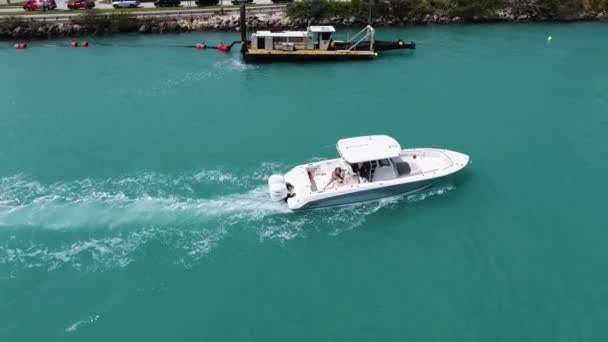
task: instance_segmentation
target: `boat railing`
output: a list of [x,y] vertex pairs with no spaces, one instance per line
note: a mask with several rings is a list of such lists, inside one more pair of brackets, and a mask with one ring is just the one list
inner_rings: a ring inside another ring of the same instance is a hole
[[366,40],[370,40],[370,44],[369,47],[370,51],[373,51],[374,47],[374,42],[375,30],[372,26],[368,25],[360,31],[346,42],[351,43],[357,39],[359,39],[347,50],[350,51],[355,50],[357,46],[362,42]]

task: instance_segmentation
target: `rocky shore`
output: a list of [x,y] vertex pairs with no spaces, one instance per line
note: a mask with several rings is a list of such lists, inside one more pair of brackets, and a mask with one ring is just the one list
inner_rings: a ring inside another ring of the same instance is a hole
[[[10,39],[55,38],[77,36],[103,35],[121,33],[160,33],[210,31],[239,31],[239,17],[235,15],[203,15],[186,18],[139,18],[128,15],[83,15],[81,19],[60,23],[21,20],[16,17],[0,20],[0,39]],[[514,15],[510,9],[498,10],[493,16],[475,17],[466,19],[456,16],[450,16],[446,13],[438,12],[412,17],[381,17],[373,19],[372,23],[375,27],[417,25],[471,23],[526,22],[559,21],[591,21],[608,19],[608,12],[593,13],[586,12],[561,18],[552,18],[529,15]],[[282,29],[301,29],[306,27],[307,20],[291,19],[283,12],[268,14],[254,14],[247,16],[247,27],[252,30],[273,28]],[[352,17],[333,17],[316,21],[315,24],[324,25],[333,25],[339,27],[360,27],[367,24],[367,19]]]

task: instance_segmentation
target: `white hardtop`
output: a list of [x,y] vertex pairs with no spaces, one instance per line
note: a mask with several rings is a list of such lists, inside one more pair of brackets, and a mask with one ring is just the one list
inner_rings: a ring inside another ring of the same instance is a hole
[[325,32],[335,32],[335,28],[332,26],[310,26],[309,29],[309,31],[314,33]]
[[402,151],[401,147],[397,141],[391,137],[384,135],[374,135],[372,136],[367,136],[348,138],[339,140],[337,144],[337,150],[341,157],[348,163],[357,163],[375,160],[385,159],[398,157]]
[[284,31],[280,32],[262,31],[257,31],[256,34],[257,37],[307,37],[308,33],[305,31]]

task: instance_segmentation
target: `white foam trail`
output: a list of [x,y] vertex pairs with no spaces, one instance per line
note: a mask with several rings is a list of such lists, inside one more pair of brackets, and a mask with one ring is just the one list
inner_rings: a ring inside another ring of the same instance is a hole
[[251,219],[259,218],[272,214],[289,212],[285,206],[268,200],[267,192],[265,187],[260,187],[242,194],[233,194],[216,198],[200,199],[185,198],[176,196],[162,197],[142,196],[131,198],[123,193],[94,192],[74,198],[68,198],[52,194],[41,196],[26,204],[4,206],[0,208],[0,226],[33,226],[59,229],[63,228],[97,226],[104,226],[113,227],[134,223],[164,225],[193,222],[203,222],[209,219],[230,215],[236,218]]
[[86,324],[93,323],[99,319],[100,317],[100,315],[93,315],[95,316],[91,316],[85,320],[80,320],[66,328],[65,331],[65,332],[70,333],[74,332],[78,329],[80,325]]
[[[151,225],[163,225],[175,223],[198,222],[229,215],[239,218],[259,218],[267,215],[287,212],[286,206],[269,201],[264,179],[279,165],[268,163],[246,175],[241,176],[221,170],[202,170],[192,173],[173,176],[154,173],[144,173],[125,177],[99,180],[85,179],[66,182],[59,182],[45,185],[22,175],[0,178],[0,227],[13,226],[31,226],[53,228],[67,228],[85,226],[114,226],[135,223]],[[205,187],[221,185],[221,190],[234,190],[231,194],[204,197]]]
[[[272,202],[268,198],[265,181],[269,174],[284,171],[280,164],[267,163],[243,176],[215,169],[171,176],[155,173],[143,173],[126,177],[97,180],[89,179],[45,184],[22,175],[0,178],[0,273],[6,279],[15,277],[19,270],[38,268],[52,271],[66,266],[81,271],[102,271],[125,267],[145,256],[141,253],[149,243],[160,244],[163,248],[175,251],[172,262],[189,267],[210,253],[226,235],[229,229],[236,227],[243,232],[255,232],[262,241],[270,240],[282,243],[314,233],[336,235],[353,229],[361,225],[374,213],[406,203],[424,200],[430,196],[441,195],[451,190],[452,186],[433,188],[413,195],[390,198],[368,203],[296,213],[291,213],[283,203]],[[219,185],[224,189],[234,189],[232,193],[210,197],[196,197],[204,188]]]

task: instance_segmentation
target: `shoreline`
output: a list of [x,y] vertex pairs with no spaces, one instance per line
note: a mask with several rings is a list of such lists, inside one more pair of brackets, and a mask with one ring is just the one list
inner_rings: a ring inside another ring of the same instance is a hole
[[[127,13],[117,13],[111,14],[96,13],[81,15],[66,22],[56,22],[32,20],[16,17],[7,17],[0,19],[0,39],[5,40],[32,39],[54,39],[71,37],[102,36],[127,33],[153,34],[197,32],[239,32],[239,16],[235,14],[205,14],[193,15],[186,18],[166,16],[160,17],[140,17]],[[433,25],[523,23],[560,23],[608,21],[608,12],[585,12],[560,18],[522,15],[515,16],[508,9],[499,11],[493,16],[466,18],[437,13],[402,18],[390,17],[379,17],[372,20],[371,25],[376,28],[385,27],[411,27]],[[271,13],[257,13],[247,15],[247,28],[252,30],[269,29],[273,28],[287,30],[305,29],[308,21],[304,19],[291,19],[284,10]],[[368,24],[368,20],[352,16],[346,17],[335,16],[314,21],[315,25],[332,25],[339,28],[361,28]]]

